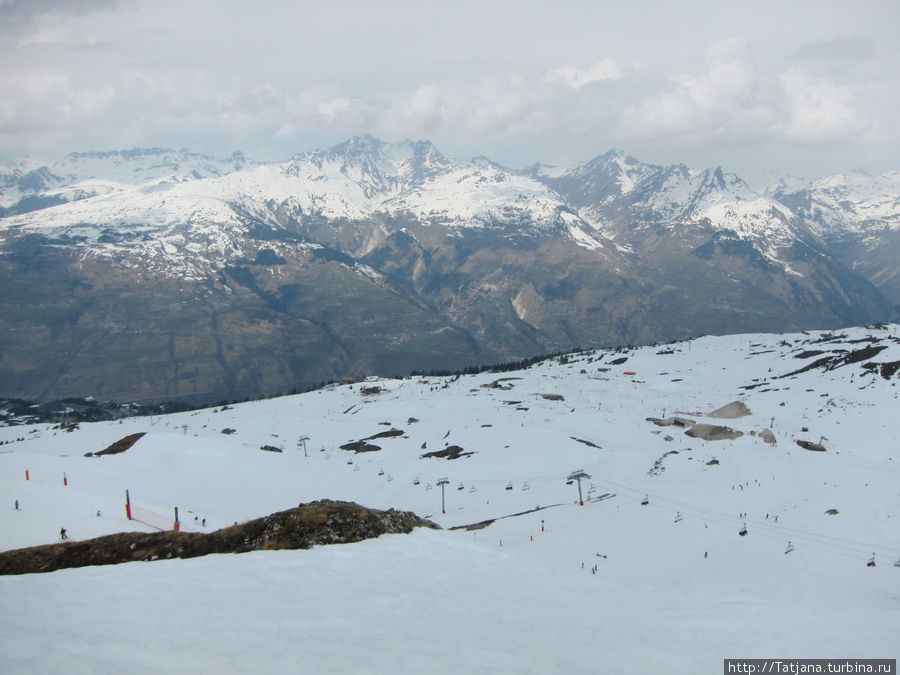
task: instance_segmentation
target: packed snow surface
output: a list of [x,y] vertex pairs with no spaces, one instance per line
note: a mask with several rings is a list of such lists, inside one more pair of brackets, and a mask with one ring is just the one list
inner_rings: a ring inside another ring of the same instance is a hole
[[[82,425],[71,433],[46,425],[0,427],[0,549],[57,542],[61,526],[75,539],[153,527],[125,519],[125,489],[147,520],[169,528],[177,505],[184,530],[208,531],[322,498],[351,500],[372,508],[412,510],[446,528],[303,551],[272,551],[93,567],[0,578],[0,671],[13,673],[180,672],[488,672],[492,673],[719,672],[724,658],[896,658],[900,621],[900,472],[897,372],[885,378],[876,365],[900,361],[900,325],[822,333],[709,337],[670,345],[578,353],[517,371],[454,377],[416,377],[336,385],[305,394],[166,416]],[[682,427],[647,421],[686,418],[743,432],[736,440],[708,441],[686,436]],[[84,457],[140,430],[147,434],[123,454]],[[381,450],[357,454],[338,446],[393,429],[403,434],[368,440]],[[746,416],[723,420],[708,415],[736,400],[752,411]],[[836,359],[871,345],[885,348],[862,362],[839,364]],[[420,455],[455,445],[470,454],[451,460]],[[829,355],[833,366],[781,377]],[[804,450],[796,439],[822,444],[826,452]],[[572,473],[588,473],[581,483],[583,506]],[[494,519],[481,529],[448,529]],[[775,445],[759,436],[771,428]]]

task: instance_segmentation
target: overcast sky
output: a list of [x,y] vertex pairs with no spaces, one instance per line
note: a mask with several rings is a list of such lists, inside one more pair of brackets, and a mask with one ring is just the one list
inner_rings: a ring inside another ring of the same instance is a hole
[[23,154],[52,159],[72,151],[161,146],[224,156],[239,148],[252,159],[279,160],[366,132],[384,139],[430,139],[447,155],[466,157],[482,154],[517,169],[536,161],[570,166],[617,146],[647,162],[723,167],[744,175],[763,172],[806,174],[861,168],[875,172],[900,168],[900,2],[747,0],[615,2],[450,1],[112,0],[0,0],[0,161],[8,162]]

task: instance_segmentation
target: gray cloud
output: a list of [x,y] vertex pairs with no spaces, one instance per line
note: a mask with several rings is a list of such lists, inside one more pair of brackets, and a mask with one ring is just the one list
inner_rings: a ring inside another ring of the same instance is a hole
[[887,1],[848,8],[840,1],[742,4],[699,1],[688,6],[649,1],[638,7],[602,3],[482,2],[463,0],[450,6],[413,2],[294,3],[271,0],[255,11],[235,0],[84,2],[0,0],[0,23],[9,36],[0,45],[0,155],[5,161],[21,153],[56,155],[65,151],[145,145],[186,146],[206,153],[225,154],[238,147],[256,158],[277,159],[363,131],[389,138],[427,137],[451,154],[486,154],[513,166],[538,161],[574,163],[618,145],[653,162],[674,159],[691,164],[720,163],[738,170],[780,161],[790,170],[822,166],[823,155],[839,169],[868,161],[875,170],[900,166],[900,123],[890,111],[900,106],[900,88],[895,70],[900,54],[889,23],[898,14]]
[[861,63],[875,57],[876,50],[870,41],[859,38],[814,42],[801,45],[794,51],[791,57],[797,60],[812,60]]
[[8,32],[22,28],[47,15],[85,15],[93,12],[113,10],[122,4],[122,0],[0,0],[0,30]]

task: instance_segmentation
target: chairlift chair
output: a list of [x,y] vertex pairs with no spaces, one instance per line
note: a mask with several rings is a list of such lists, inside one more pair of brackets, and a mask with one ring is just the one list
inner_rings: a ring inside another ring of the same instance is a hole
[[748,532],[746,522],[745,522],[742,527],[739,531],[739,536],[746,536]]
[[871,558],[869,559],[867,563],[866,562],[867,567],[874,567],[876,566],[875,559],[875,554],[873,553]]
[[572,485],[574,484],[574,480],[567,480],[566,483],[568,485]]
[[900,567],[900,558],[899,558],[894,562],[894,566],[896,567]]
[[513,486],[511,482],[509,483],[508,483],[505,489],[508,491],[509,491],[513,490]]
[[647,495],[646,494],[642,500],[641,500],[640,504],[643,506],[645,506],[649,504],[649,499]]
[[471,485],[469,491],[471,493],[473,493],[477,491],[477,489],[475,485]]
[[461,483],[457,486],[458,491],[462,491],[464,489],[464,485]]
[[784,553],[787,554],[793,551],[794,547],[791,541],[788,541],[788,543]]
[[674,520],[675,523],[681,522],[683,520],[683,516],[679,510]]
[[522,487],[522,490],[525,491],[530,490],[530,485],[526,482],[525,482]]

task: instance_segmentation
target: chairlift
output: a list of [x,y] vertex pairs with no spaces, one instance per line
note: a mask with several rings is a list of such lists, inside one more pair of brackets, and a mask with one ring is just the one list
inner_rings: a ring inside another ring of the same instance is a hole
[[873,553],[871,558],[869,559],[867,563],[866,562],[867,567],[874,567],[876,566],[875,559],[875,554]]
[[523,485],[522,490],[525,491],[530,490],[530,486],[526,481]]
[[417,478],[413,480],[413,485],[418,485],[420,484],[420,480]]
[[745,522],[742,527],[739,531],[739,536],[746,536],[748,532],[746,522]]
[[574,480],[567,480],[566,483],[568,485],[572,485],[574,484]]
[[794,550],[794,547],[791,541],[789,540],[786,548],[784,552],[786,555]]
[[457,488],[458,491],[460,491],[464,490],[464,485],[461,483],[460,483]]
[[647,495],[646,494],[642,500],[641,500],[640,504],[643,506],[645,506],[649,504],[649,499]]
[[432,489],[432,485],[429,483],[427,483],[425,489],[427,490],[425,491],[430,490]]
[[471,485],[469,491],[471,493],[473,493],[477,491],[477,489],[475,485]]
[[513,486],[511,481],[510,483],[508,483],[505,489],[508,491],[512,491],[513,490]]
[[677,523],[682,521],[683,520],[683,516],[679,510],[673,522]]
[[392,476],[392,475],[389,474],[387,477],[387,481],[390,482],[392,482],[394,480]]
[[353,470],[355,471],[359,471],[360,469],[359,465],[355,465],[354,463]]
[[591,494],[595,493],[597,488],[596,487],[594,484],[591,484],[587,492],[589,493],[587,494]]
[[380,469],[378,473],[379,476],[381,476],[385,473],[383,469]]
[[348,460],[347,463],[348,465],[352,465],[353,464],[353,460],[351,459],[352,460]]
[[894,566],[896,567],[900,567],[900,558],[899,558],[894,562]]

